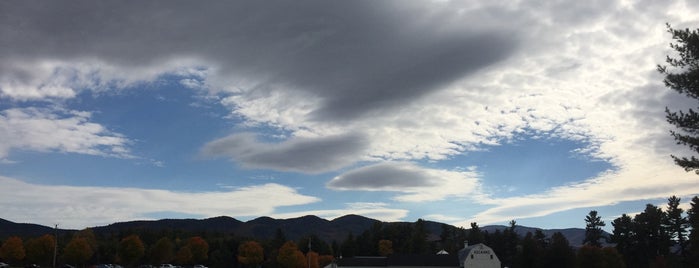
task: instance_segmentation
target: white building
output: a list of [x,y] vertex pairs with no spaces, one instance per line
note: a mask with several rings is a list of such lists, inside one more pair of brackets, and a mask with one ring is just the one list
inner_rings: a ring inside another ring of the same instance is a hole
[[499,259],[491,248],[481,243],[473,245],[469,245],[466,243],[464,248],[460,250],[458,254],[460,267],[467,268],[477,267],[478,268],[501,268],[501,263]]

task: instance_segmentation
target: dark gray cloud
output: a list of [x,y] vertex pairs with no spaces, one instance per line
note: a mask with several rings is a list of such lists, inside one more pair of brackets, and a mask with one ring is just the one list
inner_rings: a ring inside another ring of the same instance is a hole
[[[186,1],[143,1],[128,3],[85,1],[53,1],[46,3],[20,1],[0,3],[0,56],[7,61],[51,58],[61,60],[100,60],[119,67],[158,66],[178,57],[196,57],[216,67],[219,74],[248,82],[248,92],[275,90],[300,90],[318,97],[324,102],[312,113],[317,120],[349,119],[398,106],[441,88],[456,80],[506,58],[516,49],[518,41],[514,31],[476,25],[478,10],[458,15],[455,7],[438,3],[411,3],[399,1],[221,1],[204,5]],[[13,79],[32,80],[17,74]],[[12,70],[12,66],[0,66],[1,70]]]
[[210,142],[204,146],[201,153],[205,156],[216,157],[228,157],[242,166],[248,168],[255,168],[308,173],[320,173],[335,170],[351,164],[364,153],[368,146],[367,140],[361,135],[356,134],[348,135],[331,136],[319,138],[293,138],[282,143],[265,143],[258,141],[254,134],[247,133],[233,135]]
[[387,162],[359,168],[340,175],[328,182],[327,187],[339,190],[373,190],[396,191],[405,191],[406,189],[435,186],[441,182],[443,178],[436,178],[425,169],[422,169],[409,163],[395,162]]

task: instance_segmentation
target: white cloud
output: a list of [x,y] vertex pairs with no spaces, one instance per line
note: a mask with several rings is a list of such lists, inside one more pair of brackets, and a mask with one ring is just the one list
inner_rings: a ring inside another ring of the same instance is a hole
[[93,226],[109,224],[114,222],[138,219],[150,219],[146,215],[166,211],[211,217],[225,215],[236,217],[241,216],[251,216],[272,215],[277,207],[302,205],[321,201],[318,198],[300,194],[295,190],[286,186],[272,183],[242,187],[219,192],[177,192],[165,190],[109,187],[56,186],[32,184],[6,177],[0,177],[0,197],[0,204],[3,208],[3,218],[17,222],[29,222],[47,225],[58,223],[64,228],[74,228],[78,229]]
[[387,162],[354,169],[337,176],[327,183],[327,188],[344,191],[376,191],[399,192],[393,199],[404,202],[417,202],[436,201],[452,197],[462,198],[478,192],[480,186],[477,172],[471,171],[450,171],[422,168],[412,163],[398,162]]
[[110,131],[103,126],[89,121],[91,116],[89,112],[35,108],[13,108],[0,111],[0,140],[4,140],[0,145],[0,158],[7,158],[11,150],[51,151],[128,158],[132,157],[128,148],[130,141],[121,135]]

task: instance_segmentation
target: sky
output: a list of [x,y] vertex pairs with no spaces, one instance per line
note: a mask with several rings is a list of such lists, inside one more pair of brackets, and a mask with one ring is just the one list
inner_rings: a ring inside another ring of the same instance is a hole
[[623,0],[571,1],[241,1],[192,2],[188,1],[107,2],[103,1],[0,1],[0,219],[76,229],[134,220],[228,216],[244,221],[263,216],[286,218],[314,215],[330,220],[350,213],[387,221],[432,220],[460,226],[516,223],[541,228],[584,228],[584,217],[593,209],[609,224],[622,214],[637,214],[648,204],[665,207],[669,196],[680,196],[684,205],[699,192],[699,175],[676,166],[669,155],[688,156],[692,153],[673,141],[664,111],[697,107],[697,102],[666,88],[656,68],[672,53],[666,23],[679,28],[699,28],[699,1],[645,1]]

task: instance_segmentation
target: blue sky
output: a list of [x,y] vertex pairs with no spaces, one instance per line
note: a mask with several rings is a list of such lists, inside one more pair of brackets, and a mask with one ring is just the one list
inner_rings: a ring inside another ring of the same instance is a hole
[[311,214],[330,219],[351,213],[388,221],[436,220],[458,226],[504,224],[513,219],[520,224],[545,228],[584,227],[584,216],[594,208],[608,223],[623,213],[636,214],[648,203],[664,206],[666,198],[677,194],[685,203],[699,192],[699,177],[674,165],[669,155],[689,155],[685,148],[673,144],[663,110],[696,107],[696,103],[665,88],[655,66],[670,52],[666,22],[678,28],[699,27],[699,4],[678,0],[660,4],[650,1],[520,1],[516,3],[492,3],[488,1],[315,1],[273,2],[224,1],[208,4],[174,1],[141,4],[62,1],[0,3],[0,153],[0,218],[76,229],[121,221],[167,218],[205,218],[223,215],[245,220],[263,216],[290,218]]

